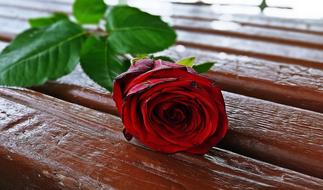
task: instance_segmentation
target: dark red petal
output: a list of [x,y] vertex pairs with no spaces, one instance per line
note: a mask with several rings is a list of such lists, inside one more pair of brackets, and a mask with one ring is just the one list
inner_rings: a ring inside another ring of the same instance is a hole
[[217,131],[204,142],[204,143],[186,150],[186,152],[192,153],[195,154],[203,154],[207,153],[209,149],[210,149],[218,143],[224,137],[228,130],[228,121],[226,113],[225,112],[223,113],[219,113],[219,118],[221,118],[219,121]]
[[149,123],[145,123],[142,119],[142,115],[146,115],[145,111],[143,113],[137,110],[137,106],[138,100],[136,96],[130,96],[125,102],[123,106],[123,112],[122,119],[127,132],[131,134],[136,138],[143,144],[155,150],[161,151],[164,152],[169,153],[186,149],[186,147],[182,148],[179,149],[177,145],[169,142],[162,138],[159,134],[154,131],[152,127]]
[[154,65],[154,61],[149,59],[144,59],[137,62],[130,67],[128,71],[123,73],[115,78],[114,82],[113,93],[113,98],[116,103],[117,108],[120,114],[122,114],[122,105],[123,99],[125,95],[124,90],[128,83],[141,74],[152,69]]
[[141,92],[159,84],[166,83],[168,82],[178,80],[175,78],[164,78],[162,79],[151,79],[144,81],[146,82],[139,83],[135,85],[128,91],[126,95],[128,96]]
[[[158,79],[167,78],[174,78],[174,77],[178,78],[178,76],[181,76],[182,78],[181,74],[185,75],[189,74],[187,72],[182,69],[186,69],[182,67],[179,68],[166,68],[157,70],[153,70],[146,72],[135,78],[133,78],[131,82],[127,83],[127,84],[124,89],[124,93],[125,92],[129,91],[132,87],[138,84],[143,83],[148,80],[158,78]],[[179,72],[182,71],[181,73]]]
[[123,133],[125,138],[129,141],[133,138],[133,137],[130,133],[129,134],[125,128],[123,131]]

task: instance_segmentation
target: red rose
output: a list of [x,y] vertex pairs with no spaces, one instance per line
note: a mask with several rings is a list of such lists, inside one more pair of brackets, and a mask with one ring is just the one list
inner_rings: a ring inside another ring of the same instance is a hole
[[113,97],[125,127],[124,132],[125,137],[130,140],[133,136],[145,145],[152,149],[167,153],[172,153],[182,151],[199,154],[204,154],[221,139],[225,136],[228,126],[228,122],[224,102],[221,91],[211,80],[199,75],[191,68],[185,67],[174,63],[158,60],[142,59],[133,64],[128,71],[117,77],[114,84],[114,90]]

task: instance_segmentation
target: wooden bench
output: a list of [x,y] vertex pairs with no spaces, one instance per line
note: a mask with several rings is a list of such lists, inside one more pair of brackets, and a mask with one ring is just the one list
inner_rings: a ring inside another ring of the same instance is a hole
[[[235,28],[224,29],[228,21],[223,15],[212,12],[210,6],[167,4],[168,9],[173,11],[163,11],[146,5],[145,0],[128,2],[150,12],[170,17],[173,25],[178,31],[178,45],[164,52],[178,58],[195,55],[201,60],[215,60],[219,63],[206,75],[215,80],[223,89],[229,117],[230,131],[218,148],[214,148],[204,157],[183,154],[165,155],[151,151],[135,142],[128,143],[122,136],[122,125],[110,94],[89,80],[79,68],[71,74],[59,80],[33,89],[0,88],[0,189],[185,189],[323,189],[323,53],[323,26],[317,21],[276,19],[259,16],[241,15],[237,16],[231,15],[230,22]],[[16,34],[28,27],[26,20],[31,17],[43,16],[55,11],[71,12],[71,0],[25,0],[0,1],[0,47],[4,47]]]

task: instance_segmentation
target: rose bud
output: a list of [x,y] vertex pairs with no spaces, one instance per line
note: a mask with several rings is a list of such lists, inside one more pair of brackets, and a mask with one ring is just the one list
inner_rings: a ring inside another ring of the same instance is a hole
[[113,93],[113,97],[125,127],[124,132],[125,137],[129,140],[134,137],[149,148],[166,153],[172,153],[182,151],[197,154],[204,154],[224,137],[228,128],[228,123],[223,96],[219,88],[215,85],[213,81],[196,73],[192,68],[173,63],[160,60],[143,59],[136,62],[130,67],[128,71],[120,75],[115,79]]

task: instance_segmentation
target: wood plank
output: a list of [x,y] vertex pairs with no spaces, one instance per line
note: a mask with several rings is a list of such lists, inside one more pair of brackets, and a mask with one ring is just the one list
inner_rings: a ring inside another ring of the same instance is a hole
[[1,38],[4,38],[13,37],[24,30],[28,28],[29,28],[29,24],[25,21],[20,21],[4,18],[0,17],[0,22],[1,26],[2,26],[0,30],[1,30]]
[[[192,18],[192,12],[194,12],[194,19],[200,20],[211,19],[236,22],[245,25],[279,29],[283,30],[304,32],[308,33],[319,34],[323,34],[323,26],[321,22],[316,20],[292,19],[284,19],[275,17],[271,17],[259,15],[228,14],[220,14],[215,12],[217,11],[212,10],[212,6],[204,6],[184,5],[172,4],[168,2],[159,1],[155,2],[158,6],[151,7],[148,0],[133,1],[135,0],[129,0],[128,2],[130,5],[139,7],[151,13],[160,15],[169,16]],[[48,1],[45,3],[42,1],[31,1],[13,0],[9,2],[4,0],[0,0],[0,5],[7,7],[15,7],[27,9],[32,9],[44,12],[53,11],[62,11],[66,12],[71,13],[71,8],[69,4],[63,3],[61,4],[56,2]],[[50,4],[50,7],[46,6]]]
[[317,111],[323,113],[323,70],[291,64],[287,64],[283,62],[276,62],[253,58],[252,57],[240,56],[218,52],[212,52],[204,51],[188,48],[178,47],[174,47],[160,54],[169,55],[177,59],[188,57],[193,55],[197,56],[199,62],[214,60],[218,63],[206,75],[216,81],[221,88],[227,91],[233,92],[259,98],[306,109]]
[[[209,73],[208,76],[217,81],[220,86],[225,90],[246,95],[273,101],[280,103],[316,111],[323,112],[323,91],[322,82],[323,71],[319,69],[311,68],[312,65],[304,64],[307,66],[299,66],[296,64],[288,64],[281,62],[276,62],[257,59],[251,57],[237,56],[215,52],[200,51],[187,48],[183,50],[176,48],[172,48],[171,51],[164,52],[178,59],[189,56],[195,55],[203,61],[214,60],[218,62],[213,72]],[[320,66],[317,62],[312,64]]]
[[231,21],[253,24],[257,25],[261,25],[265,27],[279,27],[289,29],[295,28],[297,29],[309,31],[322,32],[323,30],[323,25],[320,20],[306,19],[295,19],[274,17],[258,14],[253,15],[247,14],[233,14],[219,13],[216,6],[203,5],[195,6],[197,5],[181,4],[170,4],[166,2],[159,2],[158,6],[149,6],[148,0],[128,0],[128,4],[139,7],[145,10],[156,14],[167,15],[191,17],[193,16],[199,20],[202,19],[213,19]]
[[[61,85],[57,84],[51,85],[44,87],[43,92],[53,95],[60,98],[87,106],[97,109],[115,114],[117,113],[113,106],[113,100],[105,98],[104,92],[101,88],[98,93],[92,93],[91,90],[80,90],[79,87],[71,85],[67,88],[66,83],[73,83],[80,84],[92,88],[98,88],[95,84],[91,84],[88,78],[83,78],[85,77],[80,70],[77,70],[71,75],[60,80],[65,83],[65,84]],[[221,69],[227,72],[231,69],[238,68],[242,70],[238,73],[249,73],[252,75],[256,75],[257,72],[257,78],[261,73],[265,75],[261,77],[268,77],[272,75],[272,73],[268,71],[273,70],[273,74],[277,72],[272,68],[275,68],[275,64],[277,69],[281,70],[282,75],[282,64],[271,63],[263,63],[259,60],[259,65],[254,66],[250,66],[250,62],[243,67],[243,58],[231,57],[228,54],[225,58],[226,62],[222,61],[216,68],[221,71]],[[238,150],[242,150],[249,153],[253,153],[252,156],[256,157],[263,154],[262,149],[254,150],[254,148],[245,148],[248,144],[247,142],[245,145],[243,141],[240,146],[235,146]],[[320,89],[322,88],[320,80],[315,84],[316,81],[312,78],[314,72],[318,72],[317,76],[322,76],[320,71],[310,70],[313,72],[308,74],[307,80],[312,80],[307,83],[303,84],[304,86],[308,84],[314,84],[313,88],[314,87]],[[307,70],[303,68],[291,67],[291,65],[284,65],[288,68],[286,74],[277,78],[288,79],[288,74],[292,75],[296,70],[305,71]],[[284,165],[289,164],[291,168],[295,169],[295,165],[304,166],[304,161],[291,161],[287,159],[288,163],[284,162],[278,164]],[[282,85],[287,85],[291,82],[286,80],[286,82],[277,79],[276,83],[282,82]],[[262,158],[262,159],[268,160],[277,164],[277,160],[272,161],[272,157],[268,156],[268,158]],[[298,80],[293,79],[293,82],[298,81],[300,82],[295,84],[300,85],[301,81],[305,82],[302,77]],[[233,65],[230,60],[234,60],[239,59],[237,65]],[[310,154],[311,159],[314,159],[309,163],[314,163],[317,158]],[[205,56],[200,52],[198,53],[206,59],[210,58]],[[255,73],[251,72],[251,68],[256,68]],[[275,120],[280,117],[277,115],[271,119]],[[252,104],[250,105],[244,105],[247,107],[256,107]],[[291,146],[293,147],[303,146],[299,144]],[[290,157],[289,155],[285,155],[285,157],[282,157],[278,154],[281,158]],[[244,135],[240,135],[239,137],[234,136],[234,138],[240,138]],[[218,59],[224,54],[218,54]],[[230,142],[235,140],[233,138],[227,141]],[[276,127],[278,127],[281,125],[277,122]],[[305,169],[299,168],[296,169],[302,171]],[[314,96],[314,98],[318,98],[323,96]],[[246,86],[251,84],[246,81]],[[236,126],[242,125],[241,123],[237,123]],[[234,148],[230,145],[226,145],[230,148]],[[308,151],[309,150],[314,147],[308,147]],[[259,71],[259,67],[264,69]],[[315,123],[321,123],[323,122],[317,121]],[[228,61],[232,64],[226,64]],[[256,64],[255,60],[252,64]],[[301,111],[298,115],[302,115]],[[271,147],[272,145],[268,145],[266,146]],[[275,77],[273,75],[272,81]],[[296,162],[298,164],[291,164]],[[319,170],[315,172],[320,173]],[[312,133],[308,130],[309,134]],[[296,92],[291,90],[290,92]],[[303,95],[298,97],[304,97]],[[288,110],[287,113],[291,113]],[[312,172],[312,168],[311,171],[306,172]],[[265,71],[267,70],[267,74]],[[272,91],[268,91],[268,93]],[[256,136],[253,138],[257,138]],[[291,152],[292,150],[288,151]]]
[[[287,62],[293,64],[297,64],[323,69],[323,54],[321,50],[315,50],[306,48],[296,47],[292,45],[282,45],[274,43],[257,41],[251,40],[243,40],[238,37],[230,37],[212,34],[204,34],[179,30],[177,31],[178,37],[178,43],[190,47],[205,49],[213,51],[222,51],[235,54],[248,56],[265,59],[273,61],[282,61]],[[6,32],[6,30],[14,30],[11,32],[17,32],[27,28],[28,26],[26,23],[22,24],[23,22],[16,20],[11,22],[7,29],[3,30]],[[2,23],[7,24],[6,19],[2,19]],[[305,42],[306,46],[310,46],[310,43],[306,43]],[[304,42],[294,42],[296,43],[300,43],[304,45]],[[320,44],[315,46],[321,46]]]
[[[299,161],[299,160],[295,162],[295,160],[292,160],[292,161],[289,167],[290,167],[294,169],[296,168],[297,170],[308,170],[307,172],[312,172],[312,171],[313,170],[309,171],[310,169],[309,168],[305,169],[304,168],[297,169],[297,168],[296,164],[297,165],[305,166],[303,165],[304,159],[303,161]],[[310,155],[311,158],[309,158],[314,160],[314,162],[312,163],[317,164],[317,160],[315,163],[315,159],[317,159],[317,157]],[[248,154],[254,153],[253,154],[253,156],[257,156],[258,155],[253,152],[253,148],[251,152],[250,150],[251,153],[248,152]],[[279,152],[279,155],[282,155],[287,152],[281,151],[282,152],[276,151]],[[263,153],[261,152],[262,148],[261,150],[256,150],[255,152],[259,153]],[[280,160],[273,160],[275,161],[270,161],[273,162],[277,162]],[[84,99],[84,95],[80,96],[78,96]],[[240,135],[238,136],[242,139],[243,135]],[[273,149],[272,147],[276,147],[273,145],[272,145],[268,147],[270,147]],[[299,156],[296,158],[298,159],[301,157]],[[297,144],[297,146],[300,146],[300,144]],[[247,149],[248,151],[250,147],[248,147]],[[247,145],[244,144],[245,148]],[[316,175],[321,175],[319,174],[313,174]],[[309,119],[313,119],[311,118],[306,118]],[[314,150],[312,149],[307,149],[310,150]],[[314,171],[314,172],[318,172],[319,171]],[[244,150],[243,148],[240,150]],[[306,159],[309,159],[306,157],[305,155]],[[265,158],[263,159],[267,159],[269,158]],[[322,171],[319,167],[320,171]],[[299,115],[301,115],[300,112]],[[246,141],[243,142],[246,143]],[[227,146],[230,147],[230,145]],[[87,98],[86,96],[85,99]],[[250,105],[245,105],[248,106]],[[246,139],[249,140],[251,139]],[[258,141],[253,141],[256,142]],[[308,147],[311,148],[313,147]],[[319,132],[318,134],[320,134]],[[258,151],[260,152],[256,152]],[[270,159],[272,159],[271,157]],[[89,92],[90,94],[90,91]],[[285,156],[286,158],[286,155]]]
[[[274,59],[271,57],[280,57],[281,61],[290,60],[303,60],[308,62],[308,64],[312,63],[312,65],[319,68],[323,68],[323,54],[321,50],[316,50],[298,47],[287,45],[281,45],[273,43],[266,42],[262,42],[250,40],[242,40],[238,38],[226,37],[218,35],[210,34],[205,34],[195,33],[184,31],[177,31],[178,39],[179,43],[191,47],[196,47],[201,49],[205,49],[212,50],[221,49],[222,51],[230,53],[233,52],[236,54],[249,56],[249,51],[251,56],[258,57],[264,59]],[[299,63],[295,62],[295,64],[306,64],[304,63]],[[315,64],[317,61],[317,67]]]
[[3,49],[7,46],[7,43],[2,42],[0,38],[0,53],[2,50]]
[[11,7],[13,6],[19,8],[26,8],[26,9],[30,8],[34,10],[37,10],[41,12],[67,12],[71,13],[72,9],[71,6],[56,4],[58,3],[44,2],[38,2],[19,0],[12,0],[10,1],[0,0],[0,6],[5,7]]
[[315,49],[323,49],[323,36],[319,35],[315,35],[297,32],[284,31],[275,29],[257,27],[253,26],[246,26],[236,23],[232,22],[216,21],[198,21],[190,19],[174,18],[171,21],[174,28],[178,30],[188,31],[193,32],[220,35],[234,37],[251,40],[262,41],[273,43],[283,44],[303,47]]
[[[228,36],[251,40],[264,41],[274,43],[284,44],[304,47],[316,49],[323,49],[322,40],[323,42],[323,36],[303,33],[278,30],[274,29],[257,27],[251,26],[245,26],[241,24],[232,22],[216,21],[198,21],[191,19],[184,18],[180,17],[181,18],[172,18],[170,21],[174,27],[179,30],[194,32]],[[0,7],[0,16],[4,18],[16,20],[21,20],[25,21],[29,18],[36,17],[48,16],[49,13],[43,12],[27,9],[18,9],[15,7]]]
[[[222,18],[224,19],[218,18],[209,18],[197,16],[181,15],[174,15],[176,14],[172,15],[169,17],[183,19],[188,19],[193,20],[197,22],[203,21],[206,22],[229,22],[237,24],[244,26],[251,27],[255,27],[259,28],[277,30],[282,31],[295,32],[307,34],[322,35],[323,35],[323,31],[321,30],[312,31],[314,30],[308,30],[309,27],[297,27],[281,25],[277,25],[265,23],[257,22],[256,23],[252,22],[245,22],[233,19],[231,17],[227,18]],[[277,19],[275,18],[274,18],[272,19]]]
[[[246,95],[273,101],[302,108],[323,112],[322,79],[323,71],[319,69],[323,69],[323,64],[305,61],[292,59],[292,64],[287,64],[281,61],[287,61],[285,60],[269,61],[248,57],[229,55],[217,52],[209,52],[194,50],[187,47],[184,52],[176,50],[179,48],[173,48],[172,50],[165,53],[173,56],[179,58],[195,55],[203,60],[214,60],[218,62],[218,64],[214,69],[215,72],[210,73],[208,76],[216,80],[221,87],[225,90]],[[21,24],[16,23],[15,29],[20,28]],[[306,65],[304,66],[297,66],[299,65]]]
[[23,20],[27,20],[28,18],[43,17],[50,15],[50,12],[36,11],[38,10],[25,9],[13,7],[0,6],[0,16],[4,18],[9,18],[14,20],[16,19]]
[[[238,151],[239,153],[269,162],[298,171],[323,178],[321,170],[323,170],[321,163],[323,152],[323,119],[323,114],[313,112],[286,106],[244,96],[228,93],[224,93],[227,110],[229,117],[230,130],[229,134],[225,139],[222,146],[230,150]],[[117,113],[110,95],[106,94],[100,87],[95,87],[95,84],[91,85],[85,84],[86,88],[81,88],[75,80],[69,79],[75,83],[66,85],[69,82],[57,83],[51,83],[35,89],[41,92],[98,110],[114,114]],[[277,139],[278,135],[283,138]]]
[[[289,19],[276,17],[272,17],[259,14],[254,15],[240,14],[223,14],[219,13],[210,6],[203,6],[185,5],[173,5],[172,9],[177,11],[176,15],[187,16],[192,16],[192,13],[194,13],[194,16],[198,17],[216,19],[231,21],[247,23],[254,24],[259,24],[265,26],[273,26],[285,28],[294,28],[306,30],[311,31],[316,31],[321,32],[323,31],[323,27],[322,23],[318,20],[302,19]],[[147,9],[150,6],[146,5]]]
[[[323,63],[321,60],[323,59],[323,55],[322,51],[318,50],[314,50],[305,48],[296,47],[288,45],[281,45],[273,43],[263,42],[259,42],[252,40],[243,40],[236,38],[229,37],[216,35],[195,33],[184,31],[177,31],[178,35],[178,43],[191,47],[210,50],[217,51],[223,51],[229,53],[254,57],[265,59],[273,61],[281,61],[288,62],[292,64],[297,64],[319,68],[323,69]],[[16,33],[25,29],[28,28],[28,24],[17,20],[15,21],[11,21],[7,26],[4,32],[8,30],[13,33]],[[0,19],[1,23],[6,24],[10,20],[4,19]]]
[[322,187],[322,180],[258,161],[216,148],[204,157],[184,155],[186,154],[165,155],[151,151],[137,145],[130,144],[123,139],[121,131],[122,125],[119,119],[111,115],[102,113],[76,105],[71,104],[31,91],[21,89],[16,90],[1,88],[0,95],[1,121],[0,152],[0,164],[10,171],[1,170],[0,184],[2,188],[65,189],[107,189],[112,188],[125,189],[131,187],[131,189],[163,189],[167,188],[184,189],[195,189],[199,188],[216,189],[220,188],[227,189],[247,189],[272,188],[295,189],[318,188]]
[[[182,2],[175,0],[167,0],[169,1],[161,0],[156,0],[155,2],[157,6],[149,6],[149,0],[128,0],[127,3],[131,5],[145,8],[149,8],[150,10],[161,11],[160,8],[167,8],[171,7],[171,11],[172,10],[176,9],[184,12],[179,12],[184,15],[191,15],[192,11],[196,13],[203,13],[200,15],[204,15],[210,18],[215,16],[236,17],[242,20],[247,20],[256,21],[260,23],[270,22],[273,23],[279,23],[284,26],[283,22],[288,22],[288,25],[293,26],[296,24],[308,29],[308,26],[316,26],[322,27],[323,25],[318,19],[309,19],[289,18],[285,18],[274,16],[269,16],[260,14],[258,6],[261,1],[259,1],[259,4],[244,4],[244,2],[234,3],[230,2],[229,4],[225,3],[221,3],[213,2],[212,4],[208,3],[192,3]],[[64,0],[45,0],[46,2],[55,3],[62,5],[71,5],[74,1]],[[242,9],[245,8],[245,9],[250,8],[256,10],[256,14],[251,14],[253,10],[246,14],[238,14],[239,10],[235,9],[234,8],[238,7]],[[270,3],[270,8],[276,8],[280,9],[285,12],[289,11],[288,6],[274,6]],[[33,2],[42,3],[45,1],[43,0],[27,0]],[[229,12],[221,12],[227,7],[229,8]],[[231,13],[233,9],[235,12]],[[233,7],[230,10],[230,6]],[[107,3],[112,3],[111,1]]]

